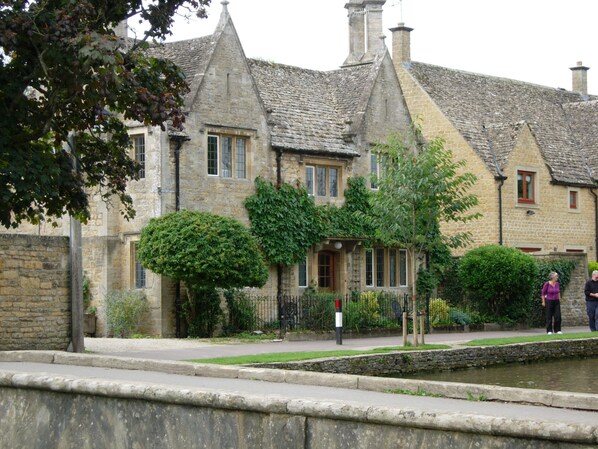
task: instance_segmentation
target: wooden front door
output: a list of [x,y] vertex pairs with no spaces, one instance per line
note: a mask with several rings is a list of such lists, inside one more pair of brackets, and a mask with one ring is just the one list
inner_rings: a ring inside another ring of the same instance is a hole
[[320,290],[334,292],[336,287],[335,280],[334,253],[326,251],[321,251],[323,252],[318,253],[318,286]]

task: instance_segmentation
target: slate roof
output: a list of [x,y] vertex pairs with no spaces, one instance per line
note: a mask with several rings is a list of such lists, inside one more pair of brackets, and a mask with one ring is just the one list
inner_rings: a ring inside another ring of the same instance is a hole
[[183,70],[190,87],[190,91],[185,99],[185,104],[188,108],[192,104],[208,65],[217,41],[217,35],[210,35],[198,38],[154,45],[147,50],[148,55],[158,58],[170,60],[179,66]]
[[308,153],[321,153],[345,156],[359,156],[354,143],[345,141],[344,134],[348,127],[347,120],[351,121],[353,128],[359,128],[361,117],[358,112],[364,112],[380,62],[344,68],[332,71],[317,71],[252,59],[248,62],[260,95],[269,117],[273,147],[283,149]]
[[574,185],[590,185],[598,176],[598,163],[588,166],[589,154],[598,154],[597,120],[598,108],[595,101],[585,101],[579,94],[518,81],[460,71],[422,63],[410,62],[405,67],[474,149],[492,173],[501,175],[514,147],[518,133],[522,126],[528,126],[535,138],[552,175],[554,181]]

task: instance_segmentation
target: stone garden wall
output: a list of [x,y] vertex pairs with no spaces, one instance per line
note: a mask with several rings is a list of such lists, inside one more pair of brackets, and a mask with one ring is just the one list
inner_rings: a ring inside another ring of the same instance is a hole
[[70,340],[70,297],[69,242],[67,237],[48,237],[28,235],[0,235],[0,350],[35,349],[58,350],[66,350]]

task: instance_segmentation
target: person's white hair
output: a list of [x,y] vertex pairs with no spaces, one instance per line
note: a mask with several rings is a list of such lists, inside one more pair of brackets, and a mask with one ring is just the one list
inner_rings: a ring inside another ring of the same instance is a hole
[[592,277],[593,276],[596,274],[598,274],[598,270],[594,270],[592,273]]
[[558,273],[556,272],[551,272],[549,275],[549,279],[551,280],[557,277],[558,277]]

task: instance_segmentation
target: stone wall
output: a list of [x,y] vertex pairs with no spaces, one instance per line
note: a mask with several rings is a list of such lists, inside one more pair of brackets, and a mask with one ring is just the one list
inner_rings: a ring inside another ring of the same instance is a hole
[[28,235],[0,235],[0,350],[39,349],[67,350],[70,339],[70,296],[69,243],[67,237],[44,237]]
[[117,380],[81,379],[43,373],[27,374],[0,372],[0,417],[2,421],[0,447],[48,447],[48,441],[63,449],[141,448],[245,448],[332,449],[405,447],[430,448],[448,448],[478,447],[501,449],[533,448],[544,449],[593,447],[596,443],[595,427],[581,423],[555,423],[552,419],[544,421],[495,416],[482,416],[466,413],[404,409],[348,401],[344,403],[339,402],[279,395],[268,396],[239,392],[211,390],[156,384],[149,385]]
[[372,376],[389,376],[405,373],[412,373],[422,371],[446,370],[496,365],[523,362],[527,363],[569,357],[595,356],[598,352],[598,338],[579,340],[558,340],[543,342],[486,347],[471,347],[432,351],[417,351],[335,358],[298,362],[260,364],[261,367],[330,373]]
[[568,326],[586,326],[588,322],[586,311],[584,289],[585,283],[588,278],[587,267],[588,265],[587,254],[581,253],[553,253],[544,255],[533,255],[538,262],[548,260],[564,260],[576,262],[576,266],[571,275],[571,279],[566,289],[562,293],[561,307],[562,317],[562,323],[564,330]]

